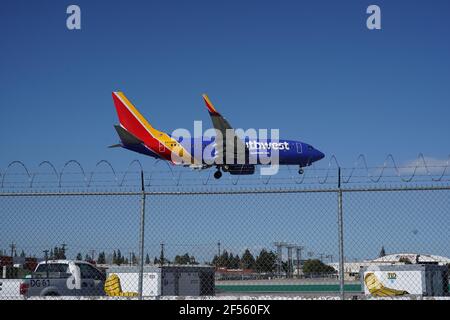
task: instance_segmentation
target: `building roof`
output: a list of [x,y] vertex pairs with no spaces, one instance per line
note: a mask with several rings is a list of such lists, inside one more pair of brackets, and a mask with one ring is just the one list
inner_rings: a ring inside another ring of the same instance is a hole
[[[406,263],[400,260],[408,259],[412,264],[424,264],[431,263],[441,265],[445,265],[450,264],[450,259],[446,257],[434,255],[425,254],[409,253],[397,253],[395,254],[391,254],[378,258],[371,260],[367,260],[356,262],[345,262],[344,265],[345,272],[357,273],[361,267],[366,267],[372,265],[379,265],[402,264]],[[329,263],[328,265],[332,266],[335,270],[339,271],[339,262]]]
[[398,253],[394,254],[390,254],[370,261],[372,262],[387,263],[393,263],[400,262],[400,260],[407,259],[412,263],[431,263],[448,264],[450,263],[450,259],[442,256],[432,255],[427,254],[407,253]]

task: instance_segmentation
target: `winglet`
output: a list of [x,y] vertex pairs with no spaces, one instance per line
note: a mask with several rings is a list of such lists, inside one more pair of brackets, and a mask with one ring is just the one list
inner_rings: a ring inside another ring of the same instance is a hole
[[215,115],[219,114],[211,102],[206,94],[204,94],[202,95],[205,102],[207,108],[210,114],[217,114]]

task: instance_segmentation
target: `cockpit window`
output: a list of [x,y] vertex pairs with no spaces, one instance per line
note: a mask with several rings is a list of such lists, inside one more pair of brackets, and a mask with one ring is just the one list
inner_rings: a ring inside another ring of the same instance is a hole
[[308,150],[313,150],[314,148],[310,145],[308,145]]

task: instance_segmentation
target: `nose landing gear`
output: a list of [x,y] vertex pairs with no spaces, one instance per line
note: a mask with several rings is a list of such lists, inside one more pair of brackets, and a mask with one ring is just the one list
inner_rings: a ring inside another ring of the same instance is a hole
[[222,175],[222,172],[221,172],[219,167],[217,167],[217,170],[214,174],[214,178],[216,179],[220,179]]

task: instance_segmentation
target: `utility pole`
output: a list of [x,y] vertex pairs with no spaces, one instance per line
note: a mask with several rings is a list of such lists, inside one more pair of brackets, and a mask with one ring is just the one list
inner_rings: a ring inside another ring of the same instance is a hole
[[144,259],[144,241],[145,223],[145,219],[146,195],[145,190],[144,173],[141,169],[141,211],[140,224],[139,247],[140,251],[139,252],[139,258],[140,256],[139,265],[139,274],[138,291],[139,299],[142,300],[143,284]]
[[95,251],[93,248],[91,251],[91,258],[92,262],[95,262]]
[[217,244],[218,246],[218,259],[221,255],[221,244],[220,239]]
[[281,241],[282,242],[278,241],[279,242],[274,242],[275,247],[276,245],[277,253],[277,273],[279,278],[281,278],[282,268],[283,261],[282,260],[282,253],[283,247],[288,245],[288,243]]
[[343,204],[342,202],[343,194],[341,186],[341,169],[339,166],[338,171],[338,223],[339,257],[339,273],[340,295],[342,300],[344,300],[344,252],[343,229]]
[[292,250],[295,246],[296,245],[289,244],[286,246],[288,250],[288,268],[287,277],[289,278],[293,277],[293,265]]
[[302,246],[296,246],[296,250],[297,264],[297,276],[299,279],[300,275],[301,258],[301,251],[305,248]]
[[217,257],[215,264],[216,270],[219,266],[221,261],[220,256],[221,258],[221,244],[220,239],[217,243],[218,248],[218,252]]
[[160,259],[160,266],[162,267],[164,264],[165,259],[164,256],[164,242],[161,242],[160,244],[161,248]]

